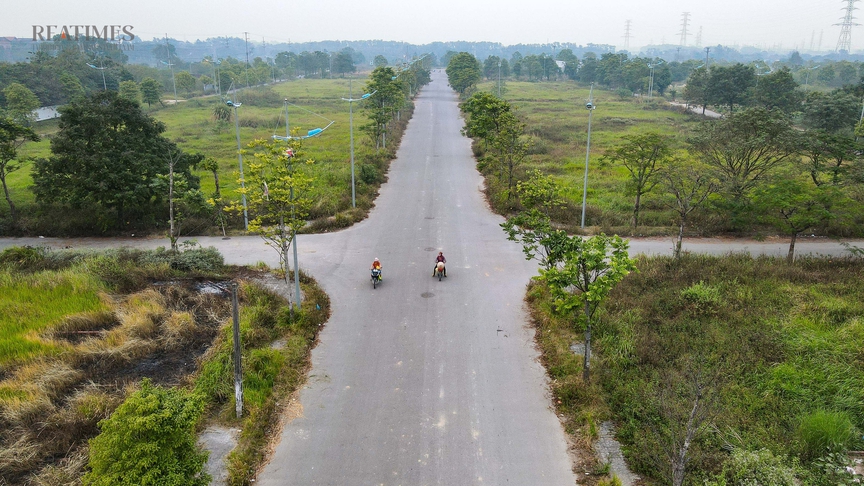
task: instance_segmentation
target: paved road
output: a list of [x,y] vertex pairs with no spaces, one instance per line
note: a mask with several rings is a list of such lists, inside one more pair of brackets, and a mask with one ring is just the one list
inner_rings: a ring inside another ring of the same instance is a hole
[[[536,272],[534,264],[524,261],[519,246],[506,241],[498,224],[503,220],[489,212],[480,192],[482,180],[474,168],[469,141],[459,134],[461,126],[455,96],[440,73],[418,98],[416,111],[371,217],[344,232],[300,237],[301,266],[312,273],[333,299],[333,313],[312,356],[313,366],[308,384],[301,392],[302,414],[286,426],[273,457],[256,482],[264,485],[469,484],[563,485],[575,483],[562,428],[549,406],[544,370],[540,367],[522,306],[525,282]],[[276,266],[277,256],[256,237],[196,238],[202,245],[219,247],[229,263],[246,264],[264,261]],[[15,244],[44,244],[57,247],[164,247],[166,240],[122,239],[0,239],[0,248]],[[717,254],[737,251],[784,256],[786,241],[732,243],[720,239],[685,241],[685,250]],[[641,239],[630,242],[635,253],[670,254],[672,239]],[[834,241],[804,241],[798,243],[799,252],[838,255],[846,251]],[[377,256],[384,264],[384,284],[374,291],[368,279],[368,265]],[[448,278],[441,282],[431,277],[434,256],[441,250],[448,256]]]

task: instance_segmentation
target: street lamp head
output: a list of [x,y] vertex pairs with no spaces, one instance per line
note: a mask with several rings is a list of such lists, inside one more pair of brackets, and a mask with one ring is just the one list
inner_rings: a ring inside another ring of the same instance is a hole
[[230,107],[234,107],[236,108],[241,106],[243,104],[241,103],[237,103],[230,100],[228,100],[227,102],[226,100],[226,105]]
[[586,109],[591,110],[595,109],[593,103],[589,102],[587,102],[586,105]]
[[371,93],[366,93],[361,96],[361,99],[366,99],[371,96]]

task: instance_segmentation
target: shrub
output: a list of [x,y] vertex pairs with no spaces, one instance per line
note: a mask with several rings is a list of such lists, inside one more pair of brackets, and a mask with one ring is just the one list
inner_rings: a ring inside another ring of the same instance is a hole
[[697,310],[704,311],[721,304],[721,296],[718,288],[708,285],[701,281],[681,291],[681,295],[684,300],[694,306]]
[[796,468],[785,464],[782,458],[774,455],[770,450],[764,449],[756,451],[749,451],[741,449],[736,449],[729,460],[724,465],[723,472],[712,481],[708,481],[707,485],[714,486],[796,486],[798,483],[796,479]]
[[828,453],[845,451],[849,443],[855,435],[855,429],[848,414],[844,412],[832,412],[821,410],[803,417],[800,422],[797,430],[802,449],[802,459],[809,460],[823,456]]
[[172,486],[207,486],[211,479],[203,470],[207,455],[201,452],[196,444],[195,425],[203,409],[203,405],[200,399],[181,390],[155,387],[147,380],[143,380],[140,390],[134,393],[107,419],[100,422],[101,434],[90,441],[89,472],[82,478],[85,486],[147,485]]

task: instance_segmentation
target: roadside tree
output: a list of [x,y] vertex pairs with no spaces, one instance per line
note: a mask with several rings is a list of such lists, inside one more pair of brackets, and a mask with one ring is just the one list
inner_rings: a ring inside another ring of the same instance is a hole
[[630,272],[636,270],[635,263],[628,255],[628,244],[618,236],[608,236],[602,234],[584,239],[580,236],[568,237],[554,253],[561,260],[555,267],[540,270],[542,277],[547,283],[555,299],[556,309],[562,312],[572,312],[577,321],[584,329],[585,340],[584,345],[583,380],[587,383],[590,379],[591,335],[595,314],[615,286]]
[[5,197],[10,209],[10,218],[14,224],[17,220],[17,209],[11,197],[7,183],[7,176],[11,173],[21,168],[22,162],[17,159],[17,151],[22,145],[28,141],[40,141],[39,137],[31,128],[17,123],[13,120],[5,117],[0,117],[0,181],[2,184]]
[[[297,233],[306,223],[306,219],[313,202],[310,196],[309,189],[313,179],[302,171],[302,167],[313,164],[312,159],[305,159],[301,151],[302,145],[300,140],[292,139],[285,145],[265,140],[257,140],[248,145],[254,156],[245,177],[245,188],[238,191],[246,196],[249,212],[255,215],[249,222],[249,230],[259,234],[264,240],[266,244],[279,253],[281,273],[288,284],[290,272],[288,253]],[[237,211],[243,208],[234,206]]]
[[780,112],[755,107],[746,109],[715,121],[704,122],[697,127],[688,141],[690,151],[711,168],[719,182],[721,192],[727,199],[734,223],[740,223],[736,218],[746,215],[747,198],[750,192],[776,168],[796,155],[799,149],[799,137],[787,116]]
[[658,176],[664,165],[671,160],[672,152],[667,138],[655,133],[623,137],[623,143],[613,148],[606,156],[612,163],[625,167],[630,175],[626,190],[635,197],[632,221],[633,228],[637,228],[639,224],[639,215],[642,196],[652,190],[659,182]]
[[706,85],[708,104],[725,105],[732,112],[735,106],[745,104],[749,90],[756,85],[756,76],[753,67],[738,63],[729,67],[717,66],[711,68]]
[[707,199],[718,188],[715,179],[708,167],[698,162],[689,160],[683,160],[672,158],[661,171],[659,175],[662,185],[666,192],[674,198],[668,205],[675,213],[679,230],[673,253],[675,259],[680,260],[684,233],[691,213],[702,207]]
[[119,88],[118,96],[122,98],[132,102],[136,104],[140,104],[141,100],[141,92],[138,85],[135,81],[121,81]]
[[767,109],[777,109],[787,113],[791,113],[800,110],[803,97],[802,93],[797,89],[799,85],[794,79],[790,70],[784,66],[783,68],[760,77],[756,86],[753,91],[752,103]]
[[8,116],[21,125],[29,126],[33,121],[33,111],[40,107],[40,101],[32,91],[21,83],[11,83],[3,89],[3,94],[5,98],[5,110]]
[[140,89],[143,102],[147,103],[149,108],[153,103],[157,102],[164,105],[161,100],[162,87],[154,78],[147,77],[142,80],[140,84]]
[[472,54],[465,52],[460,52],[452,57],[447,65],[446,72],[450,85],[462,95],[477,83],[481,78],[481,67],[479,62]]
[[189,96],[195,89],[197,84],[197,80],[187,71],[181,71],[175,75],[175,79],[177,86]]
[[[156,216],[159,202],[164,202],[164,193],[159,189],[158,178],[168,174],[167,156],[178,152],[176,145],[161,135],[165,130],[164,124],[143,113],[137,105],[120,97],[113,91],[102,91],[88,98],[61,108],[60,129],[51,142],[52,155],[47,159],[37,160],[33,171],[34,191],[39,202],[69,204],[77,208],[87,207],[102,219],[103,229],[123,227],[133,220],[146,220]],[[190,189],[198,189],[198,178],[191,173],[193,166],[202,158],[198,155],[182,154],[174,167],[176,177],[184,178]]]

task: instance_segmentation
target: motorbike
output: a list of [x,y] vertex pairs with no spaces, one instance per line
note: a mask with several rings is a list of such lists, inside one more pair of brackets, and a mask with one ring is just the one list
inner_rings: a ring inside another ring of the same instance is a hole
[[373,291],[381,281],[381,270],[379,269],[372,269],[371,272],[371,278],[373,285]]
[[437,276],[439,280],[440,281],[441,281],[444,275],[445,266],[443,262],[438,262],[435,269],[435,276]]

